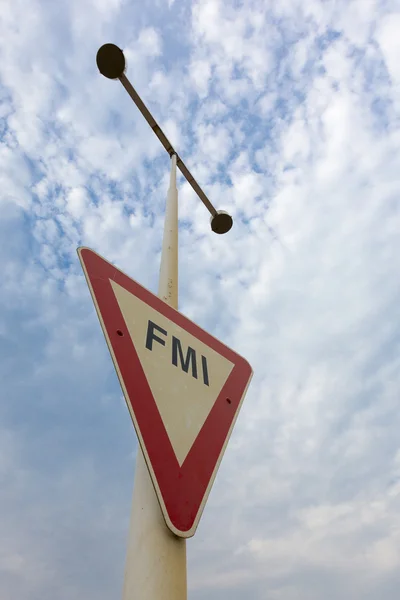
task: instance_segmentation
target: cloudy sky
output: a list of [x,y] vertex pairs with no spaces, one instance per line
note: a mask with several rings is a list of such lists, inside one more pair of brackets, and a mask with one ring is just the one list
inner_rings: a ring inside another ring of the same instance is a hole
[[128,0],[16,0],[2,4],[0,24],[0,257],[0,372],[0,597],[22,600],[110,600],[121,595],[137,441],[76,255],[77,245],[92,247],[152,291],[157,290],[164,205],[168,179],[168,157],[120,84],[100,77],[95,64],[96,49],[107,41],[125,49],[130,79],[216,206],[234,214],[235,226],[226,237],[210,233],[208,213],[184,181],[180,180],[180,311],[248,358],[256,372],[195,538],[188,541],[189,600],[340,600],[350,598],[397,600],[400,581],[400,35],[399,0],[279,0],[147,0],[145,4]]

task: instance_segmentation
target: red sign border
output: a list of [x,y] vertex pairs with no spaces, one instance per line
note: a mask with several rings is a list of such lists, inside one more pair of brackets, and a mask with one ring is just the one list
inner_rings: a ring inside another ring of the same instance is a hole
[[[179,537],[191,537],[195,531],[245,394],[252,376],[252,368],[246,360],[145,288],[89,248],[80,247],[78,253],[96,309],[146,461],[168,527]],[[179,465],[125,322],[109,280],[115,282],[233,363],[234,367],[182,465]]]

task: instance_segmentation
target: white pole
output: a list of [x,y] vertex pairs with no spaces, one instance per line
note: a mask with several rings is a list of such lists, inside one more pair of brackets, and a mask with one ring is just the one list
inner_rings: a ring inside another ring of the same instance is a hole
[[[173,535],[165,524],[142,452],[139,446],[137,454],[133,496],[123,592],[123,600],[187,600],[186,559],[186,540]],[[163,241],[158,294],[164,301],[178,309],[178,197],[176,183],[176,154],[171,157],[170,185],[167,198]]]
[[176,166],[177,158],[174,153],[171,158],[170,186],[168,192],[165,219],[161,263],[160,270],[158,294],[166,303],[177,309],[178,307],[178,194],[176,184]]

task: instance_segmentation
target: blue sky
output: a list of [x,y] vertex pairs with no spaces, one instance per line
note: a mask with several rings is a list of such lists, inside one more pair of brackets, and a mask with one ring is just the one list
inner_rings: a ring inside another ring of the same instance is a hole
[[0,27],[0,259],[0,365],[2,382],[0,408],[0,597],[27,600],[111,599],[121,594],[132,487],[136,439],[76,255],[77,245],[92,247],[151,290],[157,289],[164,205],[168,181],[168,157],[120,84],[100,77],[95,64],[96,50],[105,42],[117,43],[126,52],[129,78],[215,205],[232,213],[236,222],[228,236],[215,236],[210,232],[208,213],[185,182],[180,179],[180,311],[245,356],[254,368],[255,376],[195,537],[188,542],[190,600],[235,600],[246,596],[258,600],[336,600],[350,598],[398,600],[400,573],[400,324],[400,253],[399,6],[394,0],[245,2],[209,0],[134,3],[129,0],[15,1],[3,6]]

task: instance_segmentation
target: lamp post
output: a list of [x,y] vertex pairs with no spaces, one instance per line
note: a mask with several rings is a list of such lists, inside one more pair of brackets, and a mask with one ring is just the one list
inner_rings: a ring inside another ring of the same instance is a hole
[[98,51],[96,58],[97,65],[101,74],[110,79],[119,79],[126,90],[170,156],[176,155],[176,165],[209,211],[211,215],[211,227],[214,232],[220,234],[226,233],[231,229],[233,221],[231,216],[224,211],[217,211],[175,150],[170,142],[155,120],[128,79],[125,74],[126,64],[125,58],[122,50],[113,44],[104,44]]
[[[186,540],[175,536],[166,526],[140,446],[137,452],[134,487],[123,591],[123,600],[187,600],[186,562]],[[126,62],[122,50],[113,44],[105,44],[98,51],[96,59],[99,72],[109,79],[119,79],[171,158],[170,184],[167,197],[162,251],[158,295],[173,308],[178,309],[178,195],[176,185],[176,168],[178,168],[211,214],[211,228],[215,233],[222,234],[228,232],[232,226],[232,217],[224,211],[217,211],[175,150],[125,75]]]

